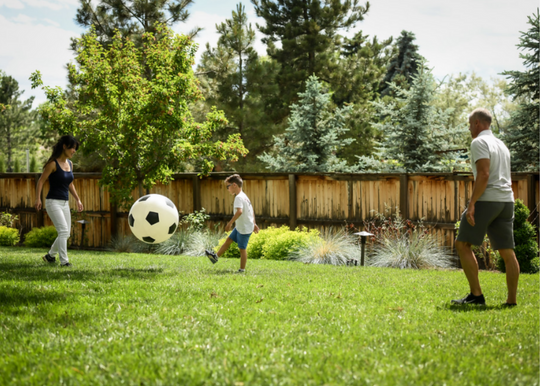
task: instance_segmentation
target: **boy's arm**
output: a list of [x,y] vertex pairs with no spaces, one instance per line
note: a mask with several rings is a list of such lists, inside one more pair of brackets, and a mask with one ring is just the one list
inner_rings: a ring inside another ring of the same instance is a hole
[[236,212],[233,217],[226,226],[226,230],[232,229],[231,228],[232,226],[237,219],[241,216],[243,212],[242,208],[236,208]]

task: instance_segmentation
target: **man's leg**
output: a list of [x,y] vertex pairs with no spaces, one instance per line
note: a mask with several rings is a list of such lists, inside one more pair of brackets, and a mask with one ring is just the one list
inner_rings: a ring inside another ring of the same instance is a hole
[[482,295],[482,291],[480,285],[478,277],[478,272],[479,272],[477,260],[471,248],[472,244],[460,241],[456,241],[456,248],[458,252],[463,270],[466,276],[470,286],[470,291],[473,295],[478,296]]
[[506,271],[506,279],[508,290],[507,304],[517,304],[517,294],[518,282],[520,270],[519,264],[516,257],[513,249],[499,249],[498,251],[505,263]]
[[245,269],[247,262],[247,250],[245,249],[240,249],[240,269]]
[[228,236],[224,244],[222,245],[217,253],[218,257],[221,257],[227,250],[232,243],[234,241],[230,238]]

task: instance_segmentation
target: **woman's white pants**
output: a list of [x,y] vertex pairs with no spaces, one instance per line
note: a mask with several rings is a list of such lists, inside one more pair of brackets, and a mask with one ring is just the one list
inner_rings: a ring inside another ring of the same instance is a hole
[[58,252],[61,265],[69,262],[67,252],[67,241],[70,236],[71,226],[71,214],[68,201],[53,199],[46,199],[46,207],[47,213],[56,228],[58,235],[49,252],[49,255],[54,257]]

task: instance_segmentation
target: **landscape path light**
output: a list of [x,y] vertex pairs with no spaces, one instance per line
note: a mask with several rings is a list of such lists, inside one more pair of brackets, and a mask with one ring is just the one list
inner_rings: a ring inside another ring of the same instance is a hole
[[370,233],[365,231],[361,231],[353,234],[357,235],[361,237],[361,266],[364,266],[365,244],[366,244],[367,237],[371,236],[375,236],[374,235]]
[[86,224],[88,224],[91,222],[89,221],[82,219],[84,220],[78,220],[77,222],[81,224],[82,224],[82,229],[81,240],[79,245],[79,249],[81,249],[83,245],[84,241],[84,236]]

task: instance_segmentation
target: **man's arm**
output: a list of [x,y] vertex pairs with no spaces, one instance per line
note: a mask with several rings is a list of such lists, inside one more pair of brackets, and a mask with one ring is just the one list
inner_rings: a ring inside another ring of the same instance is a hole
[[466,216],[467,220],[471,226],[475,225],[474,217],[475,209],[475,204],[484,192],[487,186],[490,173],[489,174],[490,164],[490,159],[481,159],[476,162],[477,176],[473,186],[473,190],[470,202],[468,207]]

